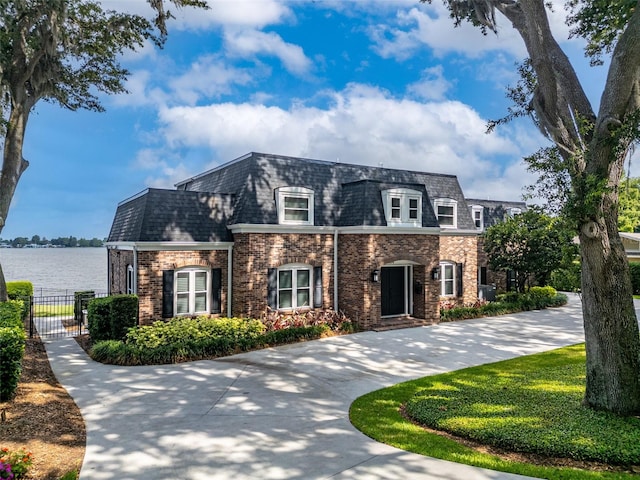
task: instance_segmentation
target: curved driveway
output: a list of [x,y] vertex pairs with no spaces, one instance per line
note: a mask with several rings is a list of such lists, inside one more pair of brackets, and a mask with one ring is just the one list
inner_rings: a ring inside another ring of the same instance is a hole
[[348,409],[353,400],[362,394],[406,380],[543,351],[584,341],[579,298],[571,295],[569,305],[561,308],[384,332],[366,332],[247,353],[221,359],[162,366],[118,367],[93,362],[73,339],[53,339],[45,344],[55,375],[79,406],[87,426],[87,447],[81,474],[81,480],[128,479],[162,480],[327,479],[390,480],[454,479],[514,479],[523,477],[461,465],[412,454],[375,442],[355,429],[348,420]]

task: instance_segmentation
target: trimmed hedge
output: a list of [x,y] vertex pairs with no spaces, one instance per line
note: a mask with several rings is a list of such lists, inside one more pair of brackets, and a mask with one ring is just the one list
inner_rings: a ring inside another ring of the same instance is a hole
[[463,320],[489,316],[493,316],[532,310],[537,310],[552,307],[556,307],[561,306],[567,303],[567,296],[563,294],[558,294],[556,290],[552,287],[532,287],[527,293],[522,294],[515,292],[510,292],[498,296],[498,301],[486,303],[481,305],[461,306],[455,307],[448,309],[441,309],[440,316],[440,321],[446,321]]
[[110,364],[123,365],[167,364],[200,359],[220,357],[254,349],[319,338],[331,330],[327,324],[287,328],[279,330],[266,331],[263,323],[257,320],[234,318],[217,318],[199,317],[194,319],[186,318],[173,319],[167,322],[159,321],[151,325],[136,327],[129,330],[124,341],[100,341],[94,344],[91,350],[91,357],[97,361]]
[[23,301],[12,300],[8,302],[0,303],[0,402],[5,402],[11,400],[15,394],[20,376],[25,347],[26,334],[24,328],[22,317]]
[[113,296],[92,299],[87,306],[88,326],[91,337],[94,342],[106,340],[120,340],[124,339],[129,329],[136,326],[137,322],[138,306],[138,298],[134,295],[117,295]]
[[633,295],[640,295],[640,263],[632,262],[629,264],[632,287]]
[[26,317],[29,313],[30,303],[29,298],[33,296],[33,284],[28,281],[12,281],[6,283],[8,298],[11,300],[19,300],[23,301],[22,310],[22,318]]

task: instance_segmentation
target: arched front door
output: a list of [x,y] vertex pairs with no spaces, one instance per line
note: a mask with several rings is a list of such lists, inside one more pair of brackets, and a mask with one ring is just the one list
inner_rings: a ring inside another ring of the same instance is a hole
[[392,266],[383,266],[381,269],[381,314],[384,318],[386,316],[409,315],[412,313],[411,283],[412,285],[412,265],[394,265]]

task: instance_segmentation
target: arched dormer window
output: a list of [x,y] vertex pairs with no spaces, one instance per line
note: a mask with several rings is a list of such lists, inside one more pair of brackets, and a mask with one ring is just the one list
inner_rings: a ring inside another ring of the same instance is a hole
[[278,216],[278,224],[305,225],[314,225],[314,191],[310,189],[302,187],[281,187],[276,189],[276,201]]
[[382,197],[386,221],[388,226],[409,226],[422,227],[422,192],[415,190],[404,188],[395,188],[382,191]]

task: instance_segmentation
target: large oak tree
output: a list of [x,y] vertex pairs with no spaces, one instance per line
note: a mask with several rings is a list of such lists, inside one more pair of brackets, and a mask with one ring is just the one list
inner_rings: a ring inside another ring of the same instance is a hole
[[[0,234],[6,223],[10,205],[20,178],[30,163],[23,157],[23,148],[29,117],[37,103],[42,100],[54,103],[71,110],[84,109],[102,112],[99,94],[123,93],[128,73],[118,62],[123,51],[141,48],[145,40],[150,39],[160,46],[165,41],[167,21],[173,16],[167,8],[169,1],[176,7],[208,8],[202,0],[147,0],[150,5],[149,18],[123,12],[105,10],[99,1],[75,0],[0,0],[0,133],[4,134],[2,165],[0,176]],[[0,266],[0,302],[7,299],[6,283]]]
[[554,148],[536,159],[544,165],[543,158],[551,159],[550,169],[559,168],[570,180],[568,212],[578,232],[582,259],[582,301],[587,355],[585,405],[626,415],[640,414],[640,334],[633,304],[628,262],[618,232],[619,187],[628,150],[637,139],[640,97],[640,2],[636,0],[569,0],[566,5],[568,23],[573,26],[573,34],[584,37],[588,43],[587,53],[596,64],[604,54],[609,56],[608,74],[597,113],[593,108],[570,61],[551,31],[545,0],[444,0],[456,22],[468,21],[482,29],[497,31],[496,14],[500,13],[523,38],[529,57],[522,70],[525,87],[511,92],[519,104],[514,113],[530,113],[541,132],[553,142]]

